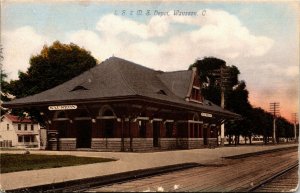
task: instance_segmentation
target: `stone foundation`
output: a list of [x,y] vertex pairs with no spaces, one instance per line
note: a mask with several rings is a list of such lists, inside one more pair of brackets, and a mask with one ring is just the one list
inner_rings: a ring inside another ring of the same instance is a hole
[[[132,145],[133,151],[146,151],[153,150],[153,139],[151,138],[134,138],[132,141]],[[130,140],[129,138],[125,141],[127,142],[125,146],[126,147],[131,148],[130,147]],[[126,150],[126,149],[125,147],[125,152]]]
[[188,149],[197,149],[202,148],[204,147],[204,143],[203,138],[189,138],[187,142],[188,144]]
[[178,138],[177,141],[177,148],[180,149],[196,149],[203,148],[204,146],[204,142],[203,138]]
[[58,142],[58,149],[60,150],[67,151],[72,150],[76,150],[76,138],[60,138]]
[[209,148],[210,147],[217,147],[218,146],[218,142],[217,138],[208,138],[207,140]]
[[160,146],[162,150],[164,150],[177,149],[177,139],[175,138],[160,138]]
[[[154,149],[156,149],[166,150],[179,149],[195,149],[204,148],[204,142],[203,138],[160,138],[159,141],[160,147]],[[99,151],[122,151],[122,143],[121,138],[91,138],[91,149]],[[76,150],[76,138],[61,138],[57,141],[48,141],[48,150],[62,150],[67,151],[72,150]],[[149,151],[153,150],[153,138],[132,138],[132,151]],[[207,138],[207,147],[217,147],[218,143],[217,138]],[[130,138],[124,138],[124,151],[130,151]]]
[[[121,138],[92,138],[91,148],[96,150],[105,151],[121,151],[122,147],[122,143]],[[148,151],[153,149],[153,142],[152,138],[133,138],[132,141],[132,150],[135,151]],[[130,151],[130,138],[124,138],[124,151]]]
[[177,140],[177,149],[188,149],[188,138],[177,138],[176,142]]
[[121,151],[121,138],[92,138],[91,144],[91,148],[94,149],[102,151]]

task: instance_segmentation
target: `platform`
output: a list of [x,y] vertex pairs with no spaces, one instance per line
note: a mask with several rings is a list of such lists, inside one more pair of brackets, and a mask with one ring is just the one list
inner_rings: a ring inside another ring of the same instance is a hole
[[[177,164],[194,162],[202,164],[215,163],[221,163],[224,159],[224,157],[260,151],[294,146],[298,146],[298,144],[283,144],[281,145],[244,145],[233,147],[226,147],[211,149],[204,149],[182,150],[173,151],[153,152],[144,153],[102,152],[70,151],[31,151],[32,154],[64,155],[69,155],[91,157],[100,157],[117,159],[117,161],[102,163],[91,164],[58,168],[45,169],[26,171],[16,172],[1,174],[1,190],[10,190],[41,185],[67,181],[72,180],[102,176],[107,175],[136,170],[172,165]],[[24,151],[1,151],[1,153],[23,153]]]

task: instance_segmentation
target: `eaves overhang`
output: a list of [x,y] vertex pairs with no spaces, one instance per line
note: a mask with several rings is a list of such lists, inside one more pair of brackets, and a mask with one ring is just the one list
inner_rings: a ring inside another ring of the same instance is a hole
[[46,101],[33,102],[23,103],[14,102],[12,101],[3,103],[2,106],[6,108],[23,108],[42,107],[54,105],[65,105],[74,104],[78,105],[82,104],[101,103],[125,102],[135,103],[134,102],[152,103],[161,106],[166,106],[182,110],[200,112],[204,112],[209,113],[216,114],[221,117],[232,119],[240,119],[242,118],[239,114],[233,113],[227,110],[218,110],[210,109],[210,106],[202,104],[194,104],[185,101],[181,102],[177,102],[159,99],[138,95],[134,95],[130,96],[126,96],[110,97],[100,98],[80,99],[68,100]]

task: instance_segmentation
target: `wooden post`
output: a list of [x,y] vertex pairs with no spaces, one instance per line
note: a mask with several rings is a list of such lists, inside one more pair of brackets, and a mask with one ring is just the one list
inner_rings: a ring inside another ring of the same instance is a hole
[[188,130],[187,134],[187,138],[190,138],[190,124],[191,123],[187,122],[187,126]]
[[124,152],[124,117],[121,117],[121,151]]
[[[220,146],[224,146],[225,136],[225,127],[224,122],[221,126],[221,142]],[[221,106],[224,110],[225,104],[225,95],[224,91],[225,92],[223,88],[221,88]]]
[[279,115],[279,111],[280,103],[278,102],[273,102],[271,103],[270,104],[270,111],[273,115],[273,133],[272,131],[273,135],[272,134],[273,141],[272,139],[274,145],[276,142],[276,120],[278,113]]
[[130,144],[130,151],[133,151],[132,144],[132,139],[131,126],[131,118],[129,118],[129,130]]

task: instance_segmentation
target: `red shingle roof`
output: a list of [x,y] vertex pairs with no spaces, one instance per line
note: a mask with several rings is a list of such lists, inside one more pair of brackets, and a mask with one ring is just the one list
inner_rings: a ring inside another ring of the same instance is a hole
[[33,121],[27,118],[21,118],[18,116],[16,116],[8,114],[9,115],[5,115],[5,117],[6,117],[13,122],[24,123],[32,123]]

